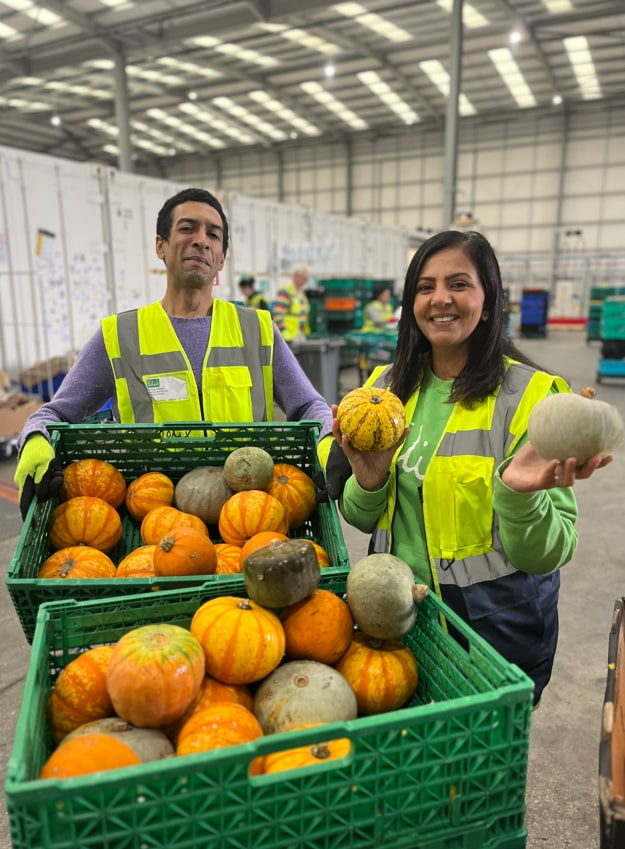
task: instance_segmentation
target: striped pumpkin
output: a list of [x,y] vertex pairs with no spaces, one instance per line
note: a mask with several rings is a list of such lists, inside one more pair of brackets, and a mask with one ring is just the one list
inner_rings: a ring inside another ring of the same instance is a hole
[[249,490],[235,493],[223,506],[220,515],[218,527],[220,535],[224,542],[242,547],[249,538],[262,531],[277,531],[286,535],[288,531],[288,524],[283,506],[275,497],[266,492],[259,490]]
[[405,409],[399,398],[391,390],[364,386],[355,389],[346,394],[338,405],[337,416],[342,434],[346,436],[353,447],[362,451],[383,451],[393,446],[401,437],[405,428]]
[[72,463],[64,469],[62,491],[64,499],[80,496],[90,496],[102,498],[116,508],[120,507],[124,502],[126,496],[127,488],[125,479],[121,472],[110,463],[101,459],[85,458]]
[[281,502],[285,510],[289,528],[296,528],[302,526],[315,510],[316,504],[316,487],[309,475],[301,469],[291,464],[285,463],[275,463],[273,477],[267,491]]
[[206,663],[206,671],[209,675],[226,684],[247,684],[259,681],[275,669],[283,658],[285,647],[285,636],[283,627],[276,614],[250,600],[229,596],[212,598],[203,604],[195,613],[189,629],[203,647]]
[[105,552],[111,551],[122,537],[122,521],[116,509],[101,498],[88,496],[77,496],[62,503],[52,512],[48,527],[48,535],[51,544],[55,550],[76,545],[87,545]]

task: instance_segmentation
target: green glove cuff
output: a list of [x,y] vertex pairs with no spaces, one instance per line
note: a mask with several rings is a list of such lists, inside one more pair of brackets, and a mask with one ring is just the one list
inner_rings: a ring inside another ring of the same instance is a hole
[[36,484],[40,483],[50,464],[55,459],[55,452],[46,437],[41,434],[34,434],[28,438],[22,448],[15,471],[14,480],[21,494],[26,478],[31,476]]

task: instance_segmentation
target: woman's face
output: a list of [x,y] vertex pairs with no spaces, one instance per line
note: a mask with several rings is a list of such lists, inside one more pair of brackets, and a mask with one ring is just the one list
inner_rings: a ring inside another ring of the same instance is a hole
[[468,255],[461,248],[450,248],[441,251],[430,257],[423,266],[418,280],[413,309],[418,327],[431,344],[435,374],[437,361],[453,362],[455,373],[450,375],[438,375],[451,380],[466,364],[469,348],[469,339],[479,322],[485,319],[484,308],[485,294],[482,283],[476,269]]

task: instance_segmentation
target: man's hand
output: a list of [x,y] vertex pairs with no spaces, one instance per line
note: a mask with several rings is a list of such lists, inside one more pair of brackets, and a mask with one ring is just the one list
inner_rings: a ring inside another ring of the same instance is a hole
[[25,519],[31,502],[35,495],[41,502],[58,495],[63,481],[63,470],[57,462],[53,448],[45,437],[41,434],[34,434],[27,439],[20,453],[15,473],[14,480],[18,487],[20,512],[23,520]]

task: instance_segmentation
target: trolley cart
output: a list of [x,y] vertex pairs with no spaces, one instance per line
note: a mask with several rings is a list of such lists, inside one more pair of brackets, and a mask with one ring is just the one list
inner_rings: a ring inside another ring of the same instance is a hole
[[355,331],[346,335],[347,344],[357,352],[357,361],[360,385],[364,384],[375,366],[388,364],[392,361],[397,341],[397,329],[393,329],[377,333]]
[[601,383],[603,378],[625,378],[625,359],[599,359],[597,368],[596,381],[599,385]]
[[625,844],[625,730],[623,724],[623,711],[625,707],[625,641],[623,629],[623,621],[625,598],[620,598],[615,601],[609,636],[606,687],[602,715],[599,751],[599,787],[600,849],[618,849]]

